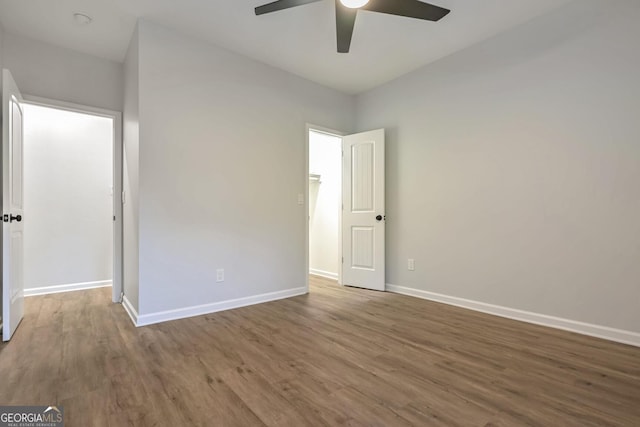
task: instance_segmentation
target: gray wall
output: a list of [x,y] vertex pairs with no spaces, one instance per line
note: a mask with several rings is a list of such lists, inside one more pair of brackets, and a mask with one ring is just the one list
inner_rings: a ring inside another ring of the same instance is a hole
[[[515,29],[357,97],[357,126],[359,130],[387,127],[387,240],[387,281],[391,284],[636,332],[640,331],[640,94],[640,2],[628,0],[611,1],[581,0]],[[415,258],[416,272],[407,271],[407,258]]]
[[88,55],[19,36],[4,33],[4,66],[10,69],[22,93],[58,100],[119,111],[122,109],[122,64]]
[[138,195],[139,165],[139,59],[138,29],[136,29],[131,40],[124,63],[124,94],[123,117],[123,189],[125,193],[125,203],[123,207],[123,292],[135,310],[138,310],[139,280],[139,253],[138,246],[139,230],[138,223],[139,199]]
[[[305,208],[297,203],[298,193],[304,193],[308,182],[305,172],[305,122],[350,131],[354,121],[355,98],[325,88],[293,75],[147,22],[139,24],[140,120],[140,290],[139,313],[145,314],[304,287],[306,282],[305,259]],[[216,283],[216,268],[225,268],[226,282]]]

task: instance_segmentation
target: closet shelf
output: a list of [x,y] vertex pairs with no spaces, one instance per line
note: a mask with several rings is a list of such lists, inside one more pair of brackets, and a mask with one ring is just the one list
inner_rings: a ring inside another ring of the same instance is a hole
[[319,174],[309,174],[309,181],[312,182],[316,182],[321,183],[321,175]]

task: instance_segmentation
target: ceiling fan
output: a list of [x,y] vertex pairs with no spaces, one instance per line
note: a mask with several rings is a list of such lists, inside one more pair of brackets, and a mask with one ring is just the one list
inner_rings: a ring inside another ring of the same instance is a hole
[[[337,48],[338,53],[348,53],[350,46],[357,13],[359,9],[432,21],[438,21],[448,14],[451,10],[417,0],[335,0],[336,6]],[[278,0],[255,8],[256,15],[261,15],[311,3],[322,0]]]

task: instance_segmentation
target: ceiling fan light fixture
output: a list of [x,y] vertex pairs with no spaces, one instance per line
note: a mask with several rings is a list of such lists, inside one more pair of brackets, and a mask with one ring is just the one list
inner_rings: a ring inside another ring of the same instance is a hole
[[[375,12],[430,21],[438,21],[448,14],[451,10],[420,0],[376,0],[372,2],[368,0],[336,0],[335,6],[337,53],[349,53],[355,23],[358,12],[363,9],[369,12]],[[255,8],[255,14],[260,15],[292,8],[325,0],[276,0]]]
[[360,8],[366,5],[369,1],[370,0],[340,0],[340,1],[345,7],[355,9]]

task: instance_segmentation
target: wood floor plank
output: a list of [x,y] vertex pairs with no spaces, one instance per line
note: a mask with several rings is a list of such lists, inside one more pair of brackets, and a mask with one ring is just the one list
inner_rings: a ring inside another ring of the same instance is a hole
[[67,426],[380,426],[640,426],[640,348],[620,344],[399,295],[344,287],[325,279],[311,277],[310,294],[254,306],[135,329],[121,306],[110,303],[110,288],[27,298],[23,321],[10,343],[0,344],[0,404],[64,405]]

